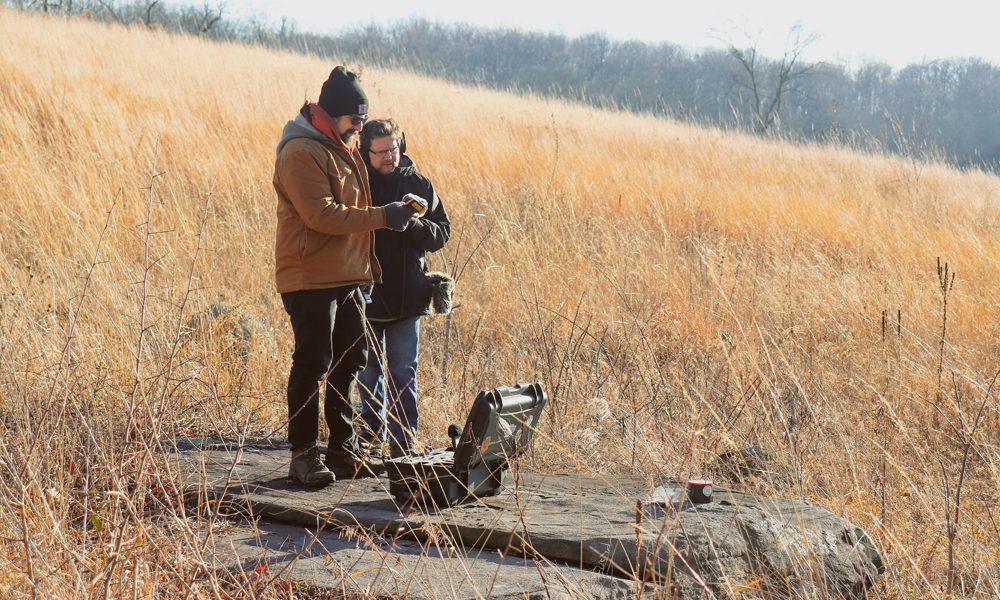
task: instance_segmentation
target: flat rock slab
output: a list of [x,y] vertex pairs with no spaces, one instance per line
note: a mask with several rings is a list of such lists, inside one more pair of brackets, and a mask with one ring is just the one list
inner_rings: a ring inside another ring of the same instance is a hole
[[388,543],[415,542],[422,549],[488,550],[480,556],[502,556],[505,564],[516,556],[534,564],[558,565],[623,577],[634,596],[636,578],[684,598],[708,598],[758,594],[788,597],[827,594],[860,599],[882,570],[881,559],[866,535],[841,517],[799,501],[760,497],[717,489],[712,504],[693,505],[682,498],[662,505],[648,502],[657,486],[677,486],[676,482],[651,478],[569,474],[545,475],[511,473],[512,484],[504,494],[443,508],[399,502],[389,494],[387,478],[340,481],[324,488],[308,488],[290,483],[286,477],[290,452],[278,446],[237,447],[205,443],[180,445],[170,460],[193,490],[192,503],[202,507],[221,506],[230,511],[315,530],[345,528]]
[[380,538],[357,532],[314,531],[301,526],[261,521],[255,524],[238,523],[232,531],[212,536],[212,546],[205,551],[218,568],[242,574],[244,579],[265,578],[341,592],[344,597],[439,598],[479,599],[484,598],[514,598],[539,600],[581,598],[616,600],[636,597],[636,587],[634,582],[591,571],[483,550]]

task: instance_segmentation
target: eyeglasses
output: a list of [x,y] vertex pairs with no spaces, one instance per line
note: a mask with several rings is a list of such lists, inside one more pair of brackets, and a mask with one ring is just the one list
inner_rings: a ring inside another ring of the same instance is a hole
[[397,145],[393,147],[385,150],[379,151],[375,151],[369,150],[370,153],[378,157],[399,156],[400,154],[400,149]]
[[363,115],[351,115],[351,121],[353,126],[357,126],[362,125],[368,120],[369,116],[367,114]]

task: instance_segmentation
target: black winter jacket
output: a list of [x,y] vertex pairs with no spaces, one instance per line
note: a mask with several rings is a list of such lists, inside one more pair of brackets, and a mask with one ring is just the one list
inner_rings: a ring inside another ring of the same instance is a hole
[[420,174],[412,160],[404,154],[400,159],[399,167],[389,176],[383,176],[372,168],[366,157],[373,206],[382,206],[400,200],[406,193],[413,193],[428,201],[428,211],[403,232],[381,229],[375,230],[375,253],[382,270],[382,283],[375,284],[372,294],[372,303],[366,307],[366,317],[379,322],[431,314],[431,289],[426,280],[427,267],[425,253],[441,250],[450,238],[451,224],[444,206],[429,179]]

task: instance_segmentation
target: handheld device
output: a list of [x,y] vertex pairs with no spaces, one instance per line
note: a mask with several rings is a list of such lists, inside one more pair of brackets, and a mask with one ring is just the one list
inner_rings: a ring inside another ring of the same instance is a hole
[[408,193],[401,198],[405,205],[413,209],[416,214],[421,217],[425,214],[428,209],[428,204],[426,200],[412,193]]

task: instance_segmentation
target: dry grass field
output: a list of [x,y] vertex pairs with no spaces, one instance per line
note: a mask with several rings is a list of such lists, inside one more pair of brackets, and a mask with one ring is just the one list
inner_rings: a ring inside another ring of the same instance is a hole
[[[430,260],[458,277],[456,312],[425,320],[420,373],[423,442],[440,447],[446,424],[460,420],[478,390],[521,381],[543,381],[551,399],[527,470],[702,476],[716,453],[757,444],[776,446],[793,458],[800,485],[783,493],[812,500],[864,528],[883,549],[889,564],[873,598],[1000,597],[1000,403],[991,384],[1000,368],[1000,178],[839,147],[803,146],[640,116],[447,84],[404,73],[363,68],[374,116],[394,116],[406,127],[410,154],[442,195],[454,222],[452,243]],[[157,445],[175,436],[252,439],[281,434],[291,333],[273,284],[274,195],[271,184],[274,149],[283,124],[318,90],[334,64],[314,58],[0,9],[0,452],[0,589],[3,597],[226,597],[226,583],[201,563],[198,527],[172,497],[174,475],[157,460]],[[211,319],[221,301],[233,310]]]

